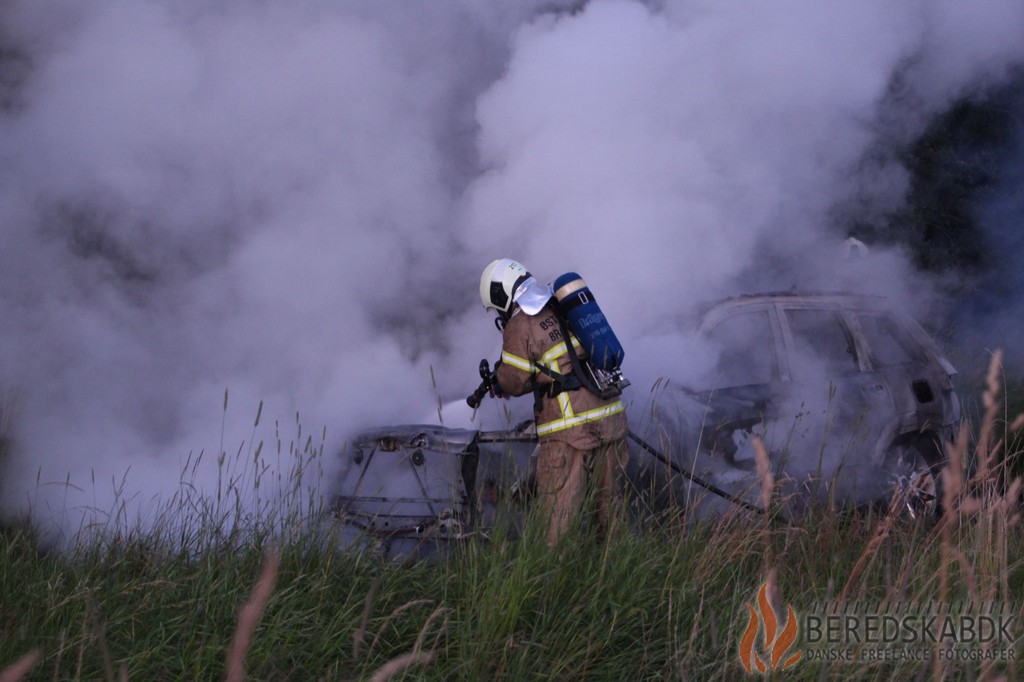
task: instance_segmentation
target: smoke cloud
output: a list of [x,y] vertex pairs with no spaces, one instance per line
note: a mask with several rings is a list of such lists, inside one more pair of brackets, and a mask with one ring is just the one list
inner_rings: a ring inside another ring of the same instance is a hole
[[[642,392],[658,376],[685,376],[702,352],[680,334],[699,304],[728,294],[773,288],[854,289],[890,295],[903,307],[924,309],[928,287],[901,253],[880,251],[855,267],[836,266],[850,208],[883,214],[905,202],[908,178],[897,153],[952,101],[1000,84],[1024,57],[1024,8],[1019,3],[879,2],[822,5],[808,0],[763,5],[705,2],[517,3],[515,10],[457,0],[419,5],[366,2],[169,2],[36,0],[6,3],[0,11],[0,223],[0,377],[9,461],[0,480],[9,514],[32,507],[43,523],[74,527],[82,507],[109,508],[119,485],[139,502],[173,493],[188,453],[228,451],[311,434],[330,454],[355,430],[373,424],[439,419],[461,426],[469,417],[455,406],[474,387],[477,358],[494,355],[499,342],[476,298],[478,272],[494,257],[517,257],[542,279],[575,269],[587,279],[626,346],[628,372]],[[497,422],[530,406],[491,403],[477,420]],[[201,466],[203,480],[215,480],[216,457]]]

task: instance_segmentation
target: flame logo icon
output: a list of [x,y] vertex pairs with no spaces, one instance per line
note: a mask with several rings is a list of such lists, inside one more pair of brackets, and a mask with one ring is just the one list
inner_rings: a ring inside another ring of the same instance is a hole
[[[761,587],[758,593],[756,611],[750,604],[746,605],[750,615],[750,619],[740,642],[739,651],[741,662],[748,673],[752,673],[755,669],[764,674],[769,668],[774,671],[789,668],[802,658],[802,651],[799,651],[780,664],[797,637],[797,618],[791,606],[787,605],[787,615],[785,623],[780,632],[778,627],[779,621],[767,597],[767,581]],[[765,655],[770,651],[770,656],[766,655],[764,661],[755,649],[754,644],[763,619],[764,635],[763,641]]]

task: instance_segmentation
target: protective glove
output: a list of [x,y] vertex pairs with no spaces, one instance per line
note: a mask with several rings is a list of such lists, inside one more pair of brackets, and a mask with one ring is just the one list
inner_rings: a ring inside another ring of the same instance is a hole
[[498,367],[502,364],[500,359],[494,364],[489,387],[490,391],[489,392],[491,397],[508,399],[508,397],[503,390],[497,378],[497,373]]

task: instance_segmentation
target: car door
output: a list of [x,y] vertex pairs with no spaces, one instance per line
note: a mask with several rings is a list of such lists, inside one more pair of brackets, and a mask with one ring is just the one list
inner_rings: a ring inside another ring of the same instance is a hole
[[706,409],[704,436],[701,451],[710,461],[708,471],[716,473],[720,479],[730,479],[730,472],[712,465],[718,463],[743,472],[752,472],[757,468],[751,438],[756,435],[770,442],[773,424],[779,415],[780,402],[777,397],[783,393],[788,377],[783,352],[781,329],[774,306],[769,301],[735,307],[704,326],[704,335],[717,353],[717,360],[706,384],[709,388],[696,394]]
[[885,382],[893,393],[898,424],[896,434],[930,431],[937,432],[945,428],[955,427],[959,417],[959,406],[954,393],[951,378],[955,371],[916,337],[911,322],[889,311],[864,309],[853,311],[853,317],[868,348],[872,368],[881,381]]
[[819,496],[847,503],[858,503],[876,498],[886,483],[873,466],[874,455],[895,426],[896,417],[893,398],[887,381],[874,371],[850,317],[838,304],[793,302],[779,303],[790,381],[785,414],[794,421],[787,442],[772,444],[782,450],[787,475],[818,487]]

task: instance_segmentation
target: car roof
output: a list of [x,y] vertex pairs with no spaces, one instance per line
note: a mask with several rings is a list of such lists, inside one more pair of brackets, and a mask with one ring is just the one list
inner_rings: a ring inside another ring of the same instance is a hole
[[846,292],[785,291],[738,295],[718,301],[707,306],[701,313],[701,327],[705,328],[712,323],[748,308],[757,308],[770,304],[787,304],[812,307],[862,308],[880,310],[889,310],[887,299],[881,296],[859,294]]

